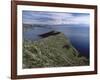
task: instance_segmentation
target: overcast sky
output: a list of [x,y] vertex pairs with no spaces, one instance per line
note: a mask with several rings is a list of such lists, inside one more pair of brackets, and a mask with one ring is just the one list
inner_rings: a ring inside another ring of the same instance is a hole
[[90,22],[90,15],[87,13],[74,13],[60,12],[45,12],[41,11],[43,12],[37,11],[23,11],[22,14],[22,19],[23,21],[22,22],[26,24],[41,24],[56,25],[64,25],[62,24],[70,25],[68,24],[72,25],[74,24],[81,25],[85,25],[89,26]]

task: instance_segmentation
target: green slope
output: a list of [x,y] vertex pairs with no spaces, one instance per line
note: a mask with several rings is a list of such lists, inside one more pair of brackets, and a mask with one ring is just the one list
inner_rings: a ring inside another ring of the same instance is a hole
[[33,41],[24,41],[23,44],[23,68],[32,68],[47,67],[56,67],[71,66],[82,66],[89,65],[88,59],[84,58],[86,57],[80,56],[80,55],[78,51],[73,47],[69,40],[65,37],[63,33],[62,33],[55,35],[51,36],[35,41],[31,42]]

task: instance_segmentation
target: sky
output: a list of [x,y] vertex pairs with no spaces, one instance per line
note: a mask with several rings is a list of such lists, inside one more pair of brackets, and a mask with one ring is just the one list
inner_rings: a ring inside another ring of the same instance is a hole
[[76,25],[74,24],[79,25],[85,25],[89,26],[90,22],[90,15],[87,13],[75,13],[61,12],[53,12],[39,11],[30,11],[24,10],[22,13],[22,20],[23,24],[36,24],[51,25]]

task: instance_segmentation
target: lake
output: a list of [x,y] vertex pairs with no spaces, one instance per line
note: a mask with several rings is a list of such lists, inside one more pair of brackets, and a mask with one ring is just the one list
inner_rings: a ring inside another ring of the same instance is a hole
[[[26,40],[33,40],[31,41],[36,40],[37,40],[41,38],[42,37],[37,36],[39,35],[53,30],[58,31],[64,33],[64,34],[66,37],[67,38],[68,38],[74,47],[78,50],[80,54],[88,58],[89,58],[89,26],[75,25],[45,25],[44,27],[42,26],[31,25],[33,26],[26,28],[26,30],[23,30],[23,39]],[[22,26],[25,27],[25,26],[26,25]]]

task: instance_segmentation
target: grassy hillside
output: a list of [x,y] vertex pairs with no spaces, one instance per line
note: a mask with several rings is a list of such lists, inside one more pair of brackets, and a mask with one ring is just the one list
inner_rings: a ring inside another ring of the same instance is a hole
[[89,64],[88,59],[84,58],[86,57],[81,56],[79,52],[72,46],[70,42],[64,35],[65,34],[60,33],[60,34],[55,35],[40,39],[41,40],[33,41],[24,41],[23,44],[23,68],[33,68],[48,67],[56,67],[71,66],[82,66],[87,65]]

